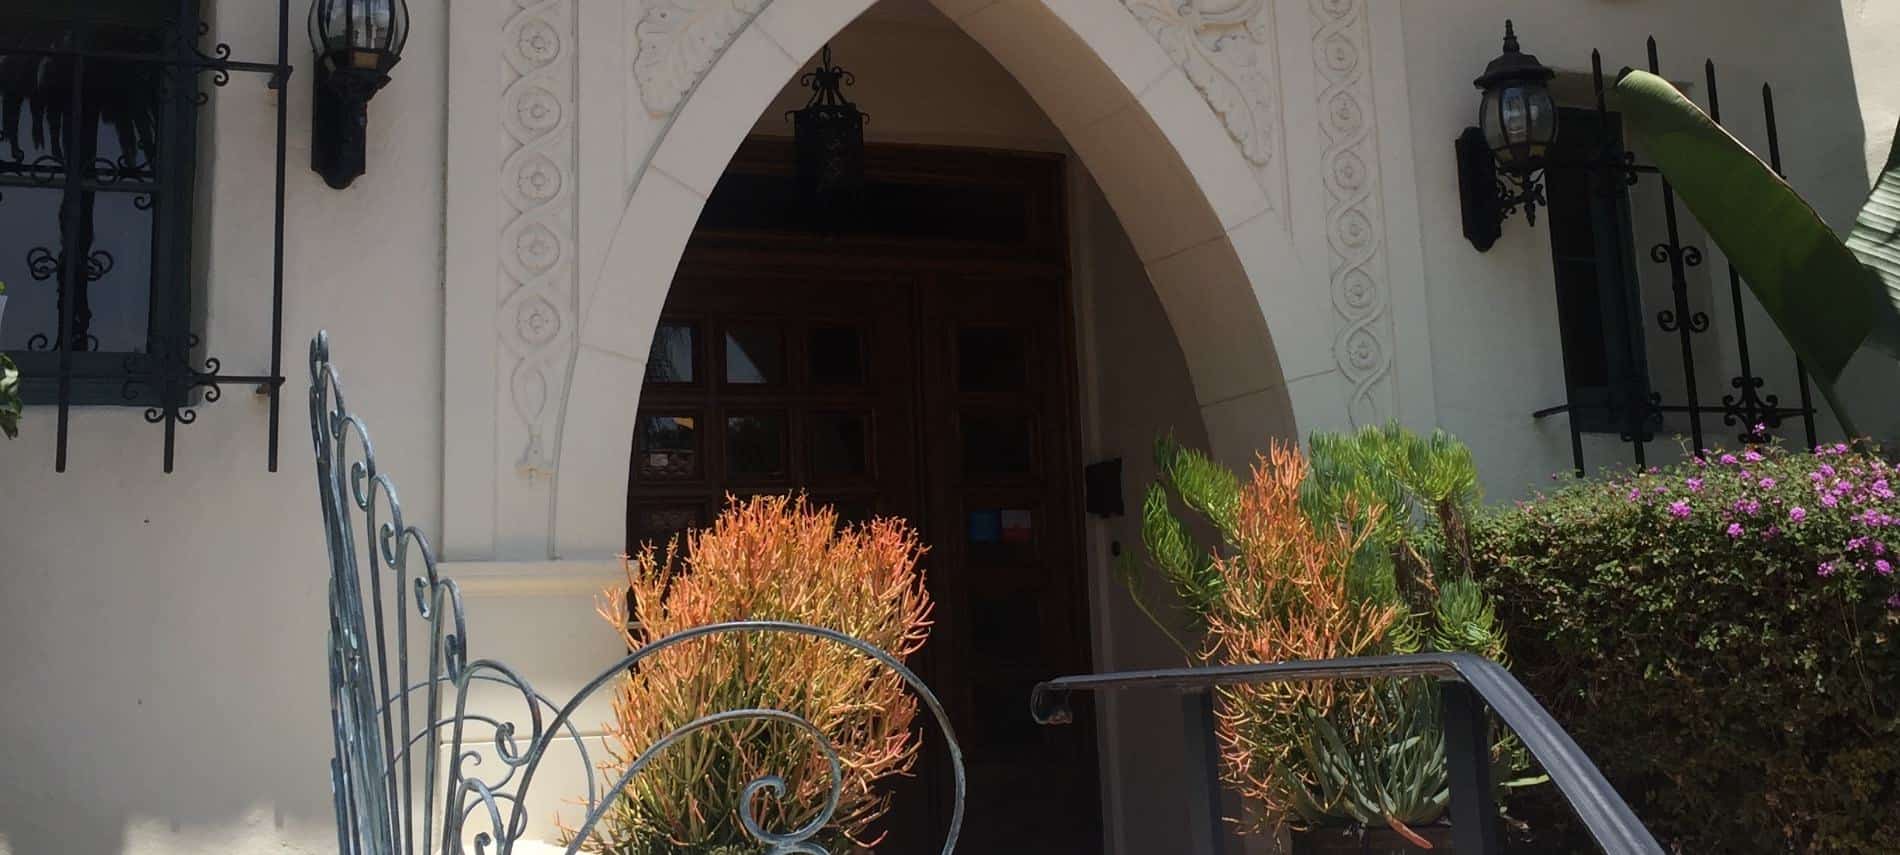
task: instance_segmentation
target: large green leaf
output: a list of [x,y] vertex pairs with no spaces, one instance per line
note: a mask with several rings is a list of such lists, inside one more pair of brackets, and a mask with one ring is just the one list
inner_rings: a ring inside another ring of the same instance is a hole
[[1872,329],[1869,342],[1892,357],[1900,358],[1900,300],[1900,134],[1897,134],[1886,163],[1847,241],[1847,245],[1867,268],[1879,277],[1884,286],[1885,297],[1882,316]]
[[1829,392],[1846,364],[1890,310],[1878,279],[1792,187],[1663,78],[1641,71],[1625,72],[1616,85],[1618,106],[1644,152],[1666,175],[1681,199],[1736,268],[1779,329],[1822,386]]

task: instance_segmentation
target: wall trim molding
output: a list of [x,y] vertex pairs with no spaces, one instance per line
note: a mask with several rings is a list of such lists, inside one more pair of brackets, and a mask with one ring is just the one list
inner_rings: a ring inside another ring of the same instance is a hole
[[610,587],[624,585],[626,577],[619,559],[602,560],[567,560],[511,562],[497,561],[461,561],[440,563],[437,568],[441,577],[454,579],[465,597],[592,596]]

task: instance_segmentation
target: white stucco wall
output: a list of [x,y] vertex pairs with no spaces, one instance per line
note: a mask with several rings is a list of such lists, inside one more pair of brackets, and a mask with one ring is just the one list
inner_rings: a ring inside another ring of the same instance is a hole
[[[440,505],[441,290],[445,10],[441,0],[411,0],[416,32],[393,82],[371,106],[369,174],[348,191],[331,191],[308,167],[310,85],[299,8],[293,12],[288,174],[281,472],[266,472],[266,407],[248,388],[233,387],[178,433],[176,473],[161,474],[161,428],[144,423],[141,408],[75,408],[67,473],[54,474],[54,410],[29,406],[19,440],[0,443],[0,534],[0,733],[6,769],[0,777],[0,850],[19,854],[317,852],[335,849],[328,785],[328,715],[322,668],[325,564],[310,475],[303,353],[308,335],[326,326],[348,359],[355,404],[374,415],[382,458],[401,470],[410,515],[434,530]],[[268,371],[274,97],[257,75],[236,74],[209,107],[211,146],[200,162],[212,204],[200,206],[208,351],[232,374]],[[275,4],[217,3],[214,36],[245,60],[275,58]]]
[[[177,474],[159,473],[159,432],[131,408],[75,409],[69,472],[53,474],[51,408],[31,408],[19,439],[0,451],[0,731],[9,771],[0,781],[0,853],[327,852],[334,844],[327,783],[328,729],[322,669],[323,565],[304,439],[302,344],[318,327],[330,328],[356,409],[371,420],[382,460],[398,477],[408,513],[460,559],[478,637],[547,677],[536,684],[556,694],[614,651],[592,624],[590,597],[614,569],[578,547],[559,562],[561,536],[616,540],[625,467],[588,465],[626,456],[625,432],[568,433],[558,477],[524,454],[530,429],[514,412],[497,309],[510,287],[495,250],[520,215],[501,168],[529,144],[556,161],[571,192],[543,220],[571,245],[554,290],[621,329],[591,341],[642,358],[661,287],[591,301],[605,278],[670,279],[665,253],[614,254],[621,229],[682,242],[700,198],[740,135],[773,123],[792,95],[757,81],[787,77],[856,10],[785,3],[734,38],[734,62],[679,93],[687,104],[744,101],[747,110],[653,109],[631,77],[646,2],[410,2],[416,31],[394,81],[371,105],[369,174],[348,191],[328,190],[307,165],[309,78],[302,68],[290,87],[282,472],[264,472],[264,404],[236,388],[179,431]],[[1570,461],[1562,417],[1536,425],[1527,416],[1562,390],[1546,233],[1511,222],[1496,250],[1479,256],[1460,238],[1451,140],[1476,109],[1469,81],[1496,50],[1502,17],[1515,16],[1528,49],[1568,72],[1588,68],[1588,48],[1601,45],[1610,68],[1640,62],[1643,35],[1658,36],[1671,78],[1697,80],[1702,57],[1716,57],[1744,140],[1760,142],[1751,93],[1766,79],[1777,83],[1789,173],[1834,224],[1847,225],[1900,115],[1900,9],[1882,0],[1517,1],[1397,2],[1202,4],[1268,16],[1265,132],[1278,134],[1276,170],[1253,167],[1182,68],[1128,15],[1137,0],[942,0],[944,17],[895,9],[837,38],[840,58],[859,71],[874,138],[1063,151],[1074,154],[1077,300],[1088,458],[1124,457],[1131,503],[1147,474],[1149,438],[1169,427],[1240,462],[1269,436],[1345,421],[1350,384],[1340,384],[1337,237],[1356,209],[1325,177],[1342,164],[1372,167],[1391,372],[1375,386],[1388,415],[1455,430],[1476,448],[1492,498],[1509,499]],[[267,366],[271,93],[244,74],[213,95],[202,238],[208,352],[235,373]],[[1165,851],[1186,808],[1171,798],[1164,742],[1110,744],[1103,771],[1131,782],[1108,833],[1130,852]],[[1090,523],[1099,666],[1167,665],[1166,651],[1104,577],[1109,541],[1136,545],[1132,519]],[[560,13],[561,66],[535,77],[568,112],[548,138],[508,124],[501,96],[525,77],[502,53],[541,12]],[[1352,103],[1376,120],[1369,139],[1328,137],[1339,90],[1326,76],[1323,7],[1362,8]],[[276,22],[254,3],[218,3],[215,35],[243,58],[269,54]],[[1891,364],[1857,364],[1849,392],[1875,410],[1867,428],[1900,434]],[[599,412],[631,412],[638,390],[602,374],[553,372]],[[1172,740],[1171,710],[1134,700],[1115,713],[1137,721]],[[1220,288],[1268,308],[1246,319],[1198,296]],[[1759,364],[1782,365],[1764,319],[1751,318]],[[584,502],[555,501],[592,473],[605,485]],[[1717,255],[1693,287],[1727,289]],[[1616,443],[1592,443],[1591,461],[1623,459]],[[293,61],[308,62],[294,8]]]

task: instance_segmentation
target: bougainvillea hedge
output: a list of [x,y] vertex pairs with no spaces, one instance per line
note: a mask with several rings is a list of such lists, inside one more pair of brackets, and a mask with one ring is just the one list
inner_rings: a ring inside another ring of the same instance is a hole
[[[1712,453],[1704,460],[1579,483],[1487,518],[1474,531],[1480,573],[1500,605],[1519,674],[1585,748],[1663,842],[1689,852],[1891,851],[1900,822],[1900,581],[1900,471],[1877,456],[1836,445],[1807,454],[1764,448]],[[1536,811],[1547,819],[1542,845],[1566,845],[1564,822],[1550,811]]]

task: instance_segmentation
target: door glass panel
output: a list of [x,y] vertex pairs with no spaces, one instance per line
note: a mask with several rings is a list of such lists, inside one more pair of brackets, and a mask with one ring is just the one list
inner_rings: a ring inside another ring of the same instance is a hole
[[832,508],[837,515],[839,526],[864,524],[875,516],[875,496],[831,496],[829,497],[814,497],[814,503]]
[[1024,414],[1001,412],[963,412],[960,417],[963,471],[967,474],[1027,474],[1033,465],[1033,433],[1030,419]]
[[959,330],[957,344],[958,389],[966,392],[1011,391],[1023,388],[1026,375],[1026,345],[1020,330],[991,327],[964,327]]
[[696,328],[690,323],[667,321],[658,326],[650,351],[645,378],[646,383],[693,383],[696,377]]
[[845,326],[827,326],[812,328],[809,339],[810,378],[814,385],[858,385],[863,382],[864,370],[861,337],[857,328]]
[[863,476],[869,471],[869,417],[861,413],[814,413],[811,418],[810,472],[815,477]]
[[726,439],[728,476],[734,478],[777,478],[785,474],[786,418],[783,412],[762,412],[728,416],[726,420]]
[[779,328],[767,326],[738,326],[727,329],[725,339],[725,378],[727,383],[742,385],[778,384],[783,382],[783,337]]
[[644,480],[693,480],[699,476],[699,438],[696,417],[685,415],[650,415],[641,417],[638,444],[638,461],[639,477]]
[[672,538],[679,535],[683,549],[685,532],[689,529],[698,528],[705,526],[704,509],[699,504],[669,504],[665,505],[644,505],[634,507],[629,526],[631,549],[636,551],[646,544],[651,544],[659,551],[663,553]]

